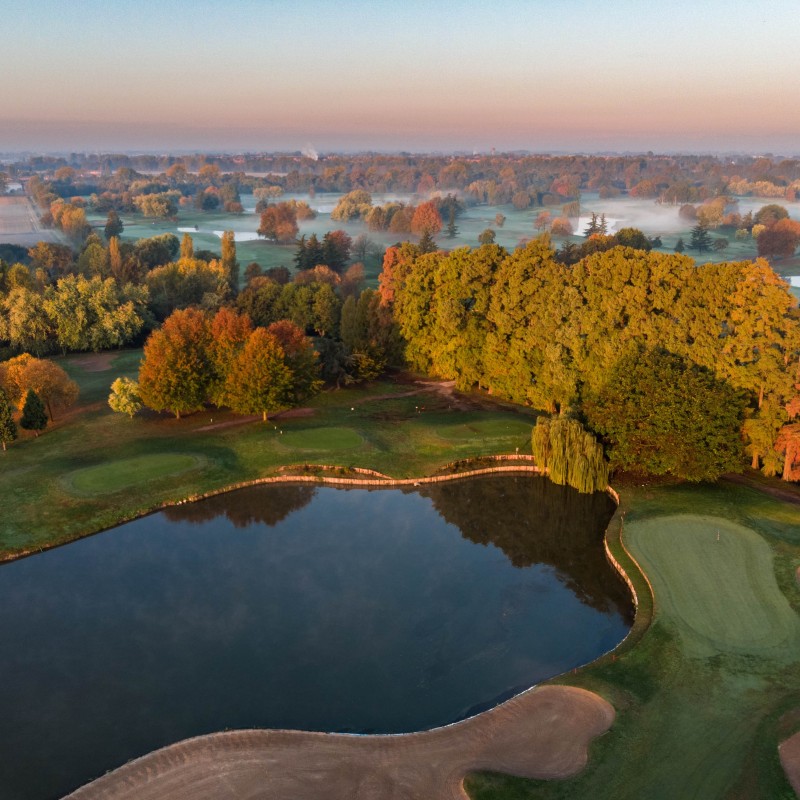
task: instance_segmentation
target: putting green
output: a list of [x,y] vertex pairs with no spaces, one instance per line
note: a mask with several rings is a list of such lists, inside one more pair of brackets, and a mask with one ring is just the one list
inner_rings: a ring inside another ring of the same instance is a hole
[[450,441],[493,438],[530,437],[532,427],[531,423],[514,420],[478,420],[474,422],[435,427],[436,434],[441,438]]
[[675,515],[635,521],[625,526],[625,541],[651,580],[656,598],[656,615],[672,620],[679,631],[688,655],[708,657],[720,652],[765,656],[778,660],[795,660],[800,650],[800,620],[778,588],[774,573],[772,552],[766,541],[752,529],[722,518],[690,515]]
[[65,477],[66,486],[75,493],[83,495],[99,495],[113,493],[129,487],[135,486],[163,477],[180,474],[199,467],[205,460],[202,456],[183,453],[156,453],[108,462],[74,471]]
[[350,449],[363,445],[363,438],[353,429],[332,427],[333,428],[315,428],[292,430],[285,430],[277,436],[280,444],[288,448],[310,451],[337,451]]

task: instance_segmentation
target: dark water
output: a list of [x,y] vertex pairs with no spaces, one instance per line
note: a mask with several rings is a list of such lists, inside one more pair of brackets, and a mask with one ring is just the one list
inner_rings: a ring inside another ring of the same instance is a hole
[[0,567],[0,798],[53,799],[134,757],[182,738],[227,728],[272,727],[361,732],[402,732],[448,723],[487,707],[519,689],[588,661],[617,644],[628,630],[631,610],[626,591],[605,561],[600,538],[613,508],[605,495],[584,496],[534,476],[468,479],[414,490],[347,490],[296,485],[248,489],[144,518],[109,532]]

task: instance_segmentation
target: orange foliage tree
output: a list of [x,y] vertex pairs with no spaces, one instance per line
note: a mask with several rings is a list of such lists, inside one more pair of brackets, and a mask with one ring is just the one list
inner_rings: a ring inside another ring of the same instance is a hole
[[442,230],[442,219],[434,203],[429,201],[420,204],[416,209],[411,220],[411,231],[415,234],[421,236],[426,233],[431,236],[437,235]]
[[162,328],[152,333],[144,346],[144,357],[140,365],[139,376],[140,395],[145,405],[157,411],[167,410],[174,413],[177,419],[183,413],[201,410],[207,398],[212,372],[209,355],[211,337],[207,318],[203,312],[193,309],[177,310],[166,320]]

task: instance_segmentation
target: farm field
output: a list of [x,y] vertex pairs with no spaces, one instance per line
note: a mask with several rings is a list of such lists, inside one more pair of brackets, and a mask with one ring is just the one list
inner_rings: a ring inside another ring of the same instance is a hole
[[63,238],[60,232],[43,228],[38,221],[40,213],[35,207],[31,200],[24,196],[15,195],[11,196],[0,196],[0,243],[30,247],[41,241],[63,243]]

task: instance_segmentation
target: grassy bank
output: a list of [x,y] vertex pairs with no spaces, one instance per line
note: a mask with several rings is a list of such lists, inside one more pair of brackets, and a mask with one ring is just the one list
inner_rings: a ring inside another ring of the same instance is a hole
[[470,403],[413,382],[380,381],[365,387],[327,392],[313,399],[303,414],[262,423],[211,409],[179,420],[147,413],[131,418],[111,412],[106,402],[112,380],[121,375],[136,376],[140,352],[124,352],[109,360],[75,356],[59,360],[82,389],[79,404],[37,439],[27,435],[0,456],[5,503],[0,523],[0,556],[6,557],[63,542],[106,527],[159,505],[238,482],[276,474],[282,465],[310,463],[365,467],[399,477],[429,474],[454,460],[495,453],[530,452],[531,415],[523,411],[482,403]]

